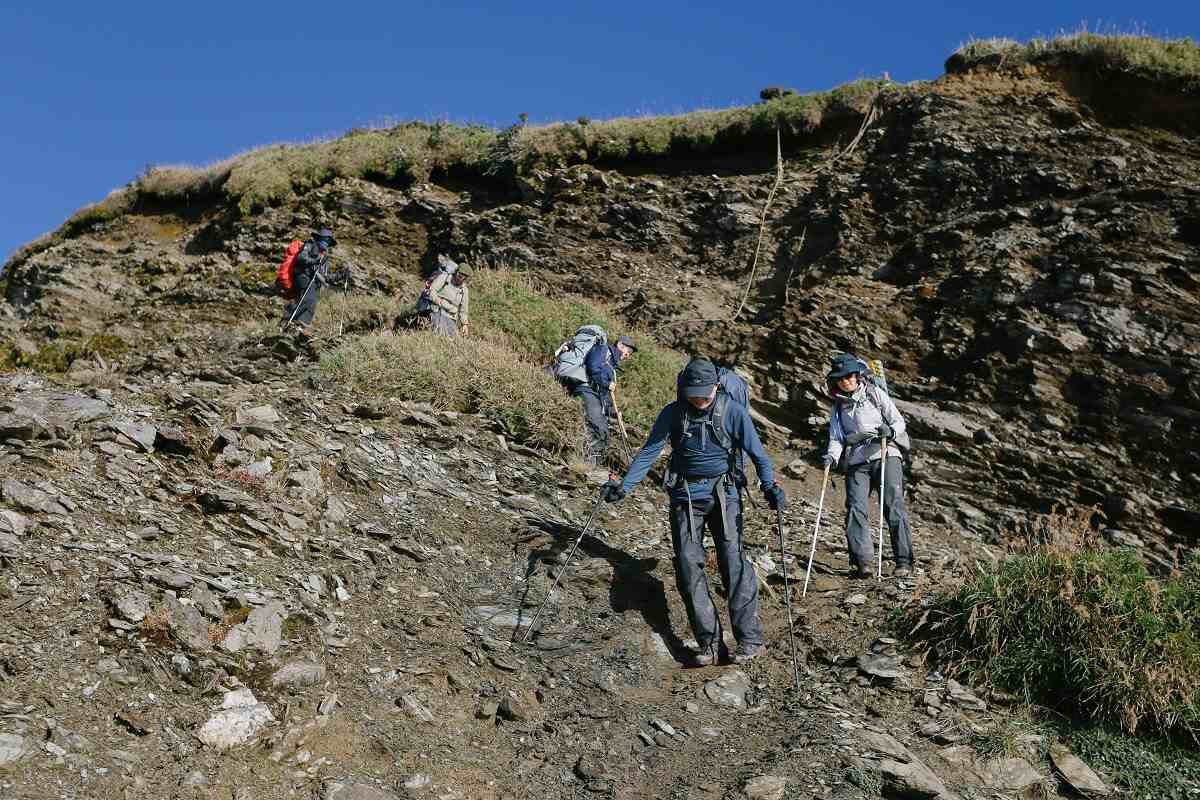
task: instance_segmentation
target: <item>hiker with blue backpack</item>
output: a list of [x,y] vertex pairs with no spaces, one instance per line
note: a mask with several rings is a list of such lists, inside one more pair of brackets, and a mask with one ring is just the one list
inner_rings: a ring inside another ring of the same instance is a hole
[[[883,513],[888,525],[895,564],[892,575],[898,578],[911,577],[913,560],[911,530],[905,509],[902,456],[911,446],[905,422],[886,391],[873,378],[867,363],[850,354],[840,354],[832,359],[831,369],[826,377],[827,389],[832,402],[828,447],[822,463],[844,473],[846,486],[846,534],[852,577],[869,579],[875,559],[874,545],[868,525],[868,502],[871,491],[881,494]],[[884,442],[887,448],[886,460],[881,452]]]
[[617,415],[613,395],[617,366],[638,349],[630,336],[620,336],[613,345],[608,343],[606,332],[600,326],[588,325],[579,328],[572,338],[563,343],[555,354],[553,373],[570,393],[581,400],[589,436],[588,450],[584,457],[592,467],[602,463],[609,441],[609,418]]
[[706,527],[712,533],[720,575],[727,593],[730,619],[737,646],[731,661],[741,664],[756,658],[763,650],[764,636],[758,606],[758,581],[753,567],[743,552],[743,520],[740,494],[747,482],[742,466],[744,453],[754,462],[762,492],[770,508],[781,513],[786,507],[785,491],[774,481],[774,471],[749,414],[747,385],[739,376],[704,359],[694,359],[681,371],[677,384],[677,399],[660,412],[646,441],[622,479],[612,479],[601,488],[601,499],[616,503],[642,481],[668,442],[673,448],[664,484],[670,496],[670,516],[676,580],[700,651],[692,658],[694,666],[709,666],[727,657],[721,622],[708,586],[703,538]]

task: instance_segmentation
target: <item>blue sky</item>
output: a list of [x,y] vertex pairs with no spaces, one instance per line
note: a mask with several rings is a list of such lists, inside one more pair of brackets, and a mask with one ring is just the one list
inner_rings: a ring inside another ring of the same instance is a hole
[[886,71],[899,82],[937,77],[946,56],[969,37],[1005,36],[1022,39],[1081,28],[1141,29],[1156,35],[1200,37],[1200,3],[1183,0],[1127,2],[1061,0],[1054,2],[963,3],[951,9],[938,2],[832,2],[750,3],[720,2],[542,2],[477,4],[464,2],[320,3],[295,2],[79,3],[1,4],[5,43],[0,57],[0,260],[25,242],[58,226],[73,211],[131,180],[149,164],[207,163],[260,144],[335,136],[352,127],[416,118],[508,125],[523,111],[533,122],[679,111],[751,103],[767,84],[814,91]]

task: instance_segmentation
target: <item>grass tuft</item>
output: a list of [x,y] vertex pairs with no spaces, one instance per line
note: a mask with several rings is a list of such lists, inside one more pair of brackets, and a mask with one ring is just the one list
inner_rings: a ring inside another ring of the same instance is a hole
[[1010,556],[993,569],[982,569],[962,586],[935,597],[929,609],[910,611],[905,621],[909,636],[930,646],[945,671],[1012,691],[1074,717],[1116,724],[1128,731],[1200,737],[1200,566],[1194,563],[1185,573],[1159,580],[1151,576],[1135,551],[1128,549],[1106,550],[1074,535],[1083,516],[1062,517],[1058,524],[1030,526],[1035,537],[1026,551]]
[[1150,81],[1171,85],[1189,92],[1200,91],[1200,44],[1191,38],[1165,39],[1139,34],[1103,34],[1082,31],[1048,39],[1035,39],[1023,44],[1010,39],[996,38],[969,41],[947,60],[945,68],[948,73],[962,72],[980,66],[1035,64],[1067,65],[1100,72],[1129,74]]
[[389,335],[379,334],[355,338],[321,357],[321,369],[345,388],[366,394],[427,403],[441,409],[481,414],[495,419],[513,439],[561,454],[578,447],[582,441],[582,428],[578,406],[564,393],[555,380],[535,366],[515,360],[510,349],[478,337],[450,339],[424,330]]
[[613,338],[626,333],[634,336],[639,348],[632,358],[625,360],[619,368],[617,385],[618,401],[628,424],[649,428],[661,409],[675,398],[675,377],[686,361],[679,353],[658,346],[647,333],[631,329],[609,309],[578,297],[551,297],[539,292],[530,275],[502,268],[490,270],[477,270],[472,281],[473,320],[479,336],[513,350],[530,363],[547,364],[558,346],[583,324],[600,324]]

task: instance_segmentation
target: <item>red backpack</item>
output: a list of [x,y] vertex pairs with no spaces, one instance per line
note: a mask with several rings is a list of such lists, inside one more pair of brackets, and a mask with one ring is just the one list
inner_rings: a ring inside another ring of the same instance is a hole
[[276,286],[285,297],[292,297],[295,292],[293,277],[294,262],[304,243],[300,240],[294,240],[287,248],[284,259],[277,269]]

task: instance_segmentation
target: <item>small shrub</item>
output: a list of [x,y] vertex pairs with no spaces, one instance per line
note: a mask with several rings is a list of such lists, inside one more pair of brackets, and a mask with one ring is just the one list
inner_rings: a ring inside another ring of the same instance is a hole
[[478,337],[450,339],[424,330],[390,335],[369,335],[349,341],[321,358],[321,370],[350,390],[427,403],[442,409],[482,414],[496,419],[513,439],[562,453],[578,446],[583,439],[579,411],[554,379],[535,366],[518,360],[510,349]]
[[142,619],[138,626],[138,632],[145,639],[160,646],[166,646],[171,642],[170,624],[171,616],[165,605],[159,605]]
[[1127,549],[1105,550],[1092,543],[1064,544],[1062,538],[1044,533],[1078,532],[1080,515],[1063,515],[1067,520],[1034,526],[1035,537],[1025,543],[1024,552],[1008,557],[993,569],[983,569],[960,587],[937,596],[927,610],[911,610],[906,617],[906,634],[933,647],[937,660],[949,673],[987,682],[1081,718],[1112,722],[1128,730],[1200,736],[1200,566],[1196,562],[1183,574],[1159,580],[1151,576],[1135,551]]

